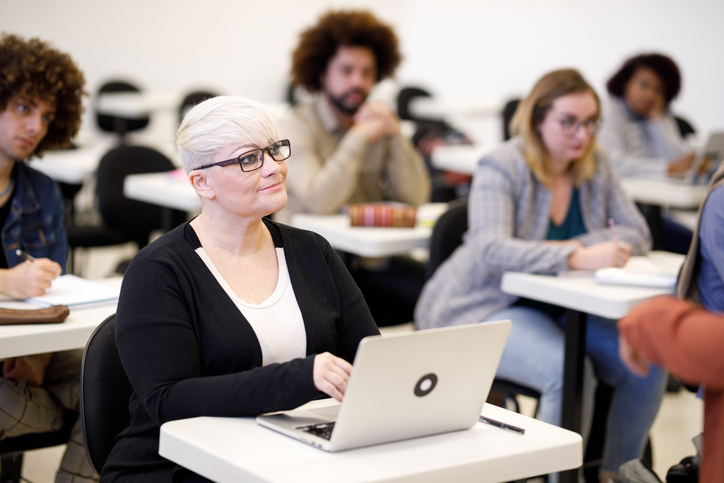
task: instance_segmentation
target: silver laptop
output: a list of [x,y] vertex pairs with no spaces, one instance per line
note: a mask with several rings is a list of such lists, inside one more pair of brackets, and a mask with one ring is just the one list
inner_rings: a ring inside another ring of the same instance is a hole
[[259,424],[327,451],[332,452],[470,428],[476,424],[491,387],[512,323],[508,320],[370,337],[361,340],[354,363],[354,367],[342,404],[332,399],[313,401],[294,410],[266,414],[255,418]]
[[716,170],[721,162],[724,158],[724,131],[713,131],[710,135],[706,144],[698,153],[692,164],[684,177],[684,181],[688,184],[707,184],[711,176]]

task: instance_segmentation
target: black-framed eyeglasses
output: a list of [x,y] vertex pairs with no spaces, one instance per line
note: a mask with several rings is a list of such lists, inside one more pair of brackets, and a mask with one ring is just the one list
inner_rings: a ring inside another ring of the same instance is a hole
[[234,158],[205,165],[194,169],[204,169],[215,166],[225,167],[237,163],[243,172],[250,172],[260,169],[263,165],[265,151],[275,162],[280,162],[290,158],[291,152],[290,141],[286,139],[274,143],[265,148],[259,148],[245,152]]
[[558,122],[564,134],[568,137],[573,137],[582,126],[590,136],[593,136],[599,128],[602,122],[602,118],[598,117],[593,117],[583,121],[577,119],[573,117],[570,117],[559,120]]

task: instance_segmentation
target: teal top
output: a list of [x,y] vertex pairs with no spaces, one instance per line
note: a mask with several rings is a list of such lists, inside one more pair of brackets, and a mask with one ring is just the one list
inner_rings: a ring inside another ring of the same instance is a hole
[[568,240],[587,232],[583,222],[580,206],[579,195],[579,190],[574,187],[571,197],[570,205],[565,219],[560,226],[555,225],[552,219],[550,218],[548,232],[546,238],[548,240]]

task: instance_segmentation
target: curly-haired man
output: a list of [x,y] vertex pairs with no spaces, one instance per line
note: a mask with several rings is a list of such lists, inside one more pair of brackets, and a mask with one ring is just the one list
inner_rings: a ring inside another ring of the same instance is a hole
[[345,204],[391,200],[418,205],[430,199],[430,181],[422,159],[408,140],[400,134],[398,119],[390,107],[381,102],[366,102],[368,95],[377,82],[392,75],[401,59],[396,35],[391,28],[366,11],[331,11],[322,16],[315,25],[302,33],[292,60],[293,83],[319,95],[312,103],[298,106],[281,123],[281,134],[291,140],[293,155],[288,161],[288,204],[276,217],[285,223],[296,213],[336,214]]
[[[48,44],[37,39],[26,40],[14,35],[1,35],[0,40],[0,228],[1,253],[0,260],[0,293],[19,299],[43,294],[53,280],[64,271],[68,251],[67,238],[63,222],[63,202],[58,186],[53,180],[27,166],[25,162],[29,157],[69,145],[80,127],[85,78],[68,55],[53,49]],[[67,411],[77,411],[79,404],[79,375],[82,350],[7,358],[2,363],[3,376],[0,380],[0,439],[31,433],[47,432],[61,429]],[[84,454],[80,422],[76,422],[55,481],[92,481],[97,479]],[[15,252],[19,249],[34,257],[34,261],[25,261]]]

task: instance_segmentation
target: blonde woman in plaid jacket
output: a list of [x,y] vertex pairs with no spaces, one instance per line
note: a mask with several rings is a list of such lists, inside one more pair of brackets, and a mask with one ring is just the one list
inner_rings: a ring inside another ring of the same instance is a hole
[[[564,344],[562,309],[505,294],[499,289],[503,272],[510,271],[550,274],[576,269],[590,270],[623,265],[631,255],[642,255],[650,249],[651,238],[643,218],[625,195],[609,162],[596,148],[595,135],[600,119],[600,104],[596,93],[576,70],[566,69],[548,73],[540,79],[528,97],[522,101],[512,123],[517,136],[481,159],[474,177],[469,204],[469,229],[464,242],[436,272],[424,288],[416,309],[416,324],[422,329],[447,325],[483,322],[487,320],[512,319],[513,327],[497,375],[541,391],[540,419],[560,425],[561,411]],[[588,316],[587,359],[598,378],[616,389],[609,416],[601,476],[603,482],[625,461],[639,457],[663,395],[665,376],[661,370],[653,370],[647,378],[632,376],[618,358],[616,322]],[[613,241],[608,219],[614,219],[618,239]]]

